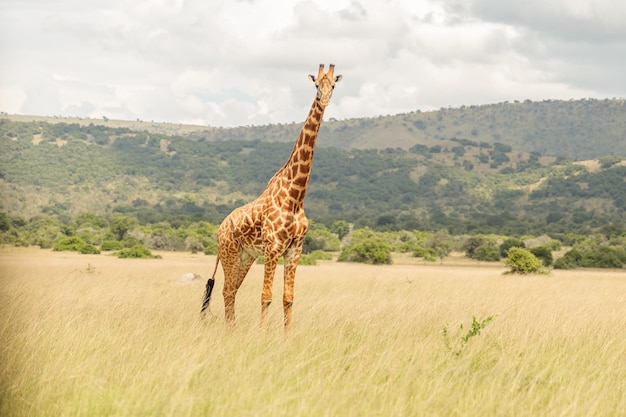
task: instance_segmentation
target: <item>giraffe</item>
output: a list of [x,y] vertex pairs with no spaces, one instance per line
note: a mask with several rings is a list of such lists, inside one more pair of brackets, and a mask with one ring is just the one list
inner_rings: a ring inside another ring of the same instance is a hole
[[295,275],[308,225],[304,210],[304,199],[310,177],[313,156],[318,132],[325,108],[329,103],[336,82],[341,81],[342,75],[334,76],[334,64],[330,65],[328,73],[324,73],[324,65],[320,64],[317,77],[309,75],[310,80],[314,81],[317,92],[307,118],[299,135],[289,158],[285,164],[269,181],[265,189],[257,199],[232,211],[221,224],[217,233],[218,252],[212,277],[208,279],[201,314],[208,308],[215,280],[215,276],[220,260],[224,274],[223,294],[225,306],[225,321],[232,326],[235,320],[235,296],[255,259],[260,255],[264,255],[264,278],[261,299],[261,328],[267,328],[268,309],[272,301],[272,291],[273,281],[279,257],[284,256],[284,285],[283,304],[285,329],[289,330],[292,320],[292,310]]

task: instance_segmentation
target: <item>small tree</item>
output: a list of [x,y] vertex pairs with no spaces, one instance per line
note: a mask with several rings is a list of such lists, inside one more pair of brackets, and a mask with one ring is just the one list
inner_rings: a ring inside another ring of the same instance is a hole
[[53,251],[74,251],[79,252],[85,244],[84,240],[79,237],[75,236],[65,237],[59,239],[55,242],[53,247]]
[[94,246],[85,242],[84,240],[77,236],[68,236],[70,237],[59,238],[55,243],[53,247],[53,251],[73,251],[78,252],[82,254],[99,254],[100,250]]
[[501,244],[500,244],[499,248],[501,257],[505,258],[508,254],[509,249],[513,247],[519,247],[524,248],[525,246],[524,242],[522,240],[515,238],[508,238]]
[[162,257],[159,255],[153,255],[151,251],[142,245],[136,245],[131,248],[125,248],[118,252],[114,253],[118,258],[144,258],[159,259]]
[[338,237],[340,241],[343,240],[344,237],[349,234],[350,230],[350,226],[348,222],[344,220],[336,220],[332,225],[330,229],[331,232],[337,234]]
[[111,232],[116,236],[117,240],[122,241],[126,238],[127,232],[137,225],[138,223],[137,219],[133,217],[122,215],[113,215],[109,221],[109,227]]
[[543,264],[543,266],[550,266],[553,262],[553,257],[552,252],[548,247],[544,246],[541,246],[530,249],[531,253],[541,260]]
[[480,246],[475,250],[474,254],[473,259],[480,261],[484,261],[495,262],[500,260],[500,253],[497,247],[492,244],[487,244]]
[[372,264],[392,264],[391,256],[392,246],[384,240],[381,234],[375,232],[368,228],[357,230],[352,237],[352,242],[343,249],[337,261],[358,262]]
[[529,250],[517,247],[511,247],[508,251],[508,255],[504,262],[506,266],[510,267],[511,269],[510,273],[525,274],[535,273],[539,271],[541,263]]

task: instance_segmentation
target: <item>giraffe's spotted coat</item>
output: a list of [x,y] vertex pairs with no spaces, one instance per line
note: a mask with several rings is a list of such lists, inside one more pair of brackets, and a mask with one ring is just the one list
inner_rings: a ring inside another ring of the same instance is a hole
[[[252,264],[258,256],[264,255],[264,280],[261,302],[262,307],[261,322],[262,327],[266,327],[268,308],[272,300],[272,287],[275,270],[280,256],[284,256],[284,292],[283,296],[284,322],[286,329],[291,325],[295,274],[308,226],[308,222],[304,210],[304,200],[309,179],[317,136],[325,108],[329,103],[335,83],[340,80],[342,76],[334,76],[334,66],[331,65],[328,72],[324,73],[323,65],[320,65],[317,77],[309,76],[315,82],[317,94],[287,163],[271,178],[262,194],[255,200],[234,210],[224,220],[218,230],[218,254],[216,266],[221,261],[224,274],[224,284],[223,293],[225,304],[225,315],[227,323],[234,324],[235,316],[234,306],[236,294]],[[208,284],[203,310],[208,306],[210,293]]]

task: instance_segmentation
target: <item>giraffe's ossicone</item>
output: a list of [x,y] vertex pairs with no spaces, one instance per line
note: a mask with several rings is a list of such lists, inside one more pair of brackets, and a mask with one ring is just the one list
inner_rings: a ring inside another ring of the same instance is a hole
[[285,327],[289,329],[292,319],[292,310],[295,275],[308,225],[304,210],[304,200],[310,176],[316,141],[325,108],[329,104],[335,85],[343,77],[334,75],[334,65],[330,64],[328,72],[324,73],[324,65],[320,65],[317,76],[309,75],[310,79],[315,83],[316,95],[307,118],[297,139],[291,154],[285,165],[271,178],[262,194],[255,200],[234,210],[222,222],[217,232],[218,253],[212,277],[207,282],[201,313],[205,311],[209,305],[218,265],[221,261],[224,277],[223,293],[225,306],[225,318],[227,323],[233,324],[235,319],[235,296],[250,268],[257,257],[264,255],[264,279],[261,300],[261,327],[266,327],[268,309],[272,299],[272,290],[273,280],[279,257],[284,256],[284,287],[283,302]]

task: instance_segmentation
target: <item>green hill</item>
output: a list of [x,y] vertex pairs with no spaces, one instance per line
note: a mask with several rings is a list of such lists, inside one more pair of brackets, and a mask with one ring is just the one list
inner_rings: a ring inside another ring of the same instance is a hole
[[[616,100],[586,100],[571,102],[513,103],[345,121],[327,121],[322,127],[306,204],[309,218],[329,224],[339,219],[379,229],[436,230],[444,228],[453,233],[504,233],[514,235],[549,233],[583,232],[610,222],[626,221],[626,166],[621,157],[626,155],[624,102]],[[41,213],[62,216],[90,213],[105,215],[123,213],[135,216],[143,223],[205,219],[217,224],[231,209],[257,196],[273,173],[284,164],[301,126],[296,124],[227,129],[207,129],[203,127],[125,121],[52,119],[29,121],[27,116],[0,117],[0,176],[1,210],[13,216],[31,217]]]
[[[321,126],[319,145],[344,149],[377,149],[394,148],[409,149],[417,144],[432,146],[441,140],[455,139],[480,143],[502,143],[524,152],[537,152],[544,155],[559,156],[574,159],[591,159],[608,155],[626,155],[626,103],[622,100],[581,100],[577,101],[556,101],[507,103],[446,109],[428,112],[417,111],[393,116],[336,121],[332,119]],[[192,137],[204,137],[210,140],[223,140],[228,139],[274,141],[292,141],[300,129],[300,124],[290,124],[228,129],[213,129],[209,131],[192,133]]]
[[[433,146],[442,140],[457,140],[493,144],[497,142],[508,145],[517,151],[568,158],[578,160],[593,159],[609,155],[626,156],[626,101],[622,99],[602,100],[587,99],[569,101],[549,100],[538,102],[529,101],[454,108],[443,108],[437,111],[422,112],[418,111],[391,116],[342,120],[328,119],[321,127],[318,146],[345,149],[374,149],[399,148],[407,150],[418,144]],[[95,125],[161,134],[187,137],[197,140],[203,139],[213,141],[233,140],[271,142],[293,142],[300,130],[302,123],[280,124],[231,128],[212,128],[204,126],[117,120],[4,115],[3,117],[14,121],[77,124],[81,126]]]

